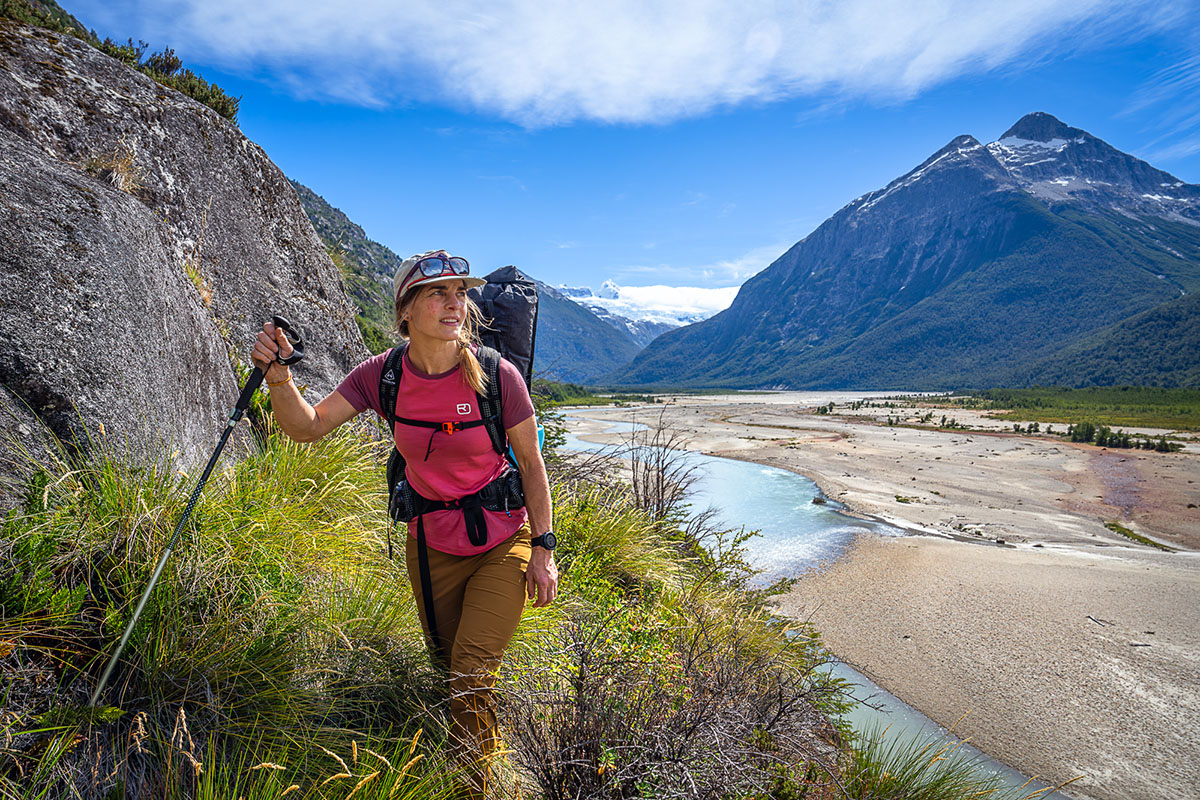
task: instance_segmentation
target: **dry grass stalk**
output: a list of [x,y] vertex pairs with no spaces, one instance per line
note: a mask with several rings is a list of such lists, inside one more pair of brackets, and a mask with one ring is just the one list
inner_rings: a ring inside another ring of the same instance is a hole
[[320,783],[317,787],[318,788],[322,787],[333,780],[354,777],[348,772],[341,773],[338,773],[330,776]]
[[141,182],[145,176],[145,172],[137,163],[137,138],[130,141],[123,134],[113,152],[91,158],[84,165],[85,170],[98,178],[106,181],[118,190],[128,194],[135,194],[142,186]]
[[[185,708],[181,705],[177,714],[175,726],[172,732],[171,744],[178,747],[178,749],[183,750],[183,745],[186,737],[187,747],[187,752],[191,753],[195,751],[195,745],[188,729]],[[175,742],[178,737],[178,743]]]
[[322,746],[318,745],[318,748],[337,761],[344,772],[348,773],[351,771],[342,758],[332,751]]
[[347,797],[347,800],[355,795],[359,789],[375,778],[380,775],[380,771],[377,770],[359,781]]
[[146,712],[139,712],[135,717],[130,734],[130,744],[128,749],[133,749],[139,756],[145,753],[142,743],[148,735],[144,724],[147,717]]
[[373,756],[377,759],[381,761],[387,766],[389,770],[393,770],[394,768],[389,759],[374,751],[365,747],[362,748],[364,752]]
[[199,761],[190,753],[184,750],[182,754],[189,762],[193,768],[194,772],[194,777],[199,778],[200,775],[203,769],[203,764]]
[[395,784],[389,794],[389,798],[394,796],[403,784],[403,780],[410,768],[419,762],[424,757],[423,754],[414,757],[409,760],[400,771]]

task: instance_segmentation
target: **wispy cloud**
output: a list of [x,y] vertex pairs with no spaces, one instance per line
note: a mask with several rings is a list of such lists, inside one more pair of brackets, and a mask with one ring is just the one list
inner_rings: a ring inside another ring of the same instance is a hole
[[[1146,130],[1154,137],[1139,149],[1138,155],[1151,162],[1167,162],[1188,157],[1200,151],[1200,54],[1192,54],[1158,71],[1142,84],[1122,113],[1125,117],[1135,115],[1147,121]],[[1193,16],[1200,23],[1200,13]],[[1197,44],[1200,47],[1200,36],[1196,36]]]
[[1070,41],[1074,49],[1118,34],[1127,39],[1163,25],[1162,3],[1145,0],[1076,0],[1072,2],[944,0],[886,4],[873,0],[690,0],[595,0],[585,3],[546,3],[539,0],[411,0],[358,0],[354,4],[230,0],[78,0],[92,18],[107,18],[149,40],[169,43],[186,56],[269,76],[293,93],[374,106],[428,100],[490,113],[532,127],[585,119],[614,123],[662,122],[739,104],[808,95],[823,103],[857,97],[904,99],[956,76],[1023,64]]
[[1168,144],[1162,144],[1142,154],[1148,162],[1168,162],[1189,157],[1200,152],[1200,133],[1190,137],[1176,140]]
[[701,284],[707,287],[725,289],[732,287],[736,292],[736,288],[747,279],[765,268],[788,249],[794,243],[790,242],[757,247],[737,257],[696,264],[637,263],[613,267],[612,273],[618,281],[643,281],[647,279],[681,284]]
[[509,175],[476,175],[477,179],[487,181],[496,181],[510,183],[521,191],[527,191],[527,187],[520,179],[515,176]]

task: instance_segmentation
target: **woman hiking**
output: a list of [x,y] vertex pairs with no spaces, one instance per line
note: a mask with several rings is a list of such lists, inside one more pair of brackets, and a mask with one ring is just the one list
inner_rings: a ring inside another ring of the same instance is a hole
[[[425,512],[409,523],[406,550],[407,568],[433,658],[450,672],[451,742],[472,778],[469,796],[481,797],[487,790],[488,760],[499,747],[492,692],[495,671],[518,624],[527,598],[537,607],[550,604],[558,591],[550,494],[531,399],[518,369],[506,360],[500,360],[501,418],[522,478],[526,507],[495,511],[474,507],[474,517],[456,502],[474,497],[508,471],[507,459],[497,452],[481,419],[478,398],[487,388],[473,339],[480,315],[466,290],[486,282],[470,275],[468,261],[438,250],[405,259],[393,281],[395,320],[404,344],[393,437],[406,462],[406,476],[420,503],[453,504]],[[368,407],[387,420],[380,402],[380,377],[388,352],[371,357],[354,368],[334,391],[313,407],[300,396],[288,368],[275,360],[289,357],[292,348],[281,330],[266,322],[253,349],[252,360],[264,370],[275,418],[286,435],[299,442],[315,442]],[[431,632],[423,591],[418,537],[424,539],[435,626]]]

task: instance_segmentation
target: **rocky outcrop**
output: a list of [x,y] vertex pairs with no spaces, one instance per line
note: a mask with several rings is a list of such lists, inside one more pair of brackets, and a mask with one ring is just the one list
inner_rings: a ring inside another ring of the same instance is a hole
[[[206,107],[117,62],[76,39],[0,20],[0,349],[0,377],[8,406],[24,406],[4,429],[21,431],[35,415],[60,437],[87,447],[87,432],[130,443],[144,458],[177,451],[177,467],[192,467],[210,454],[238,391],[234,364],[247,362],[252,339],[274,312],[303,327],[309,356],[295,371],[314,403],[367,354],[339,277],[284,175],[237,127]],[[12,455],[12,444],[0,443],[0,451]]]

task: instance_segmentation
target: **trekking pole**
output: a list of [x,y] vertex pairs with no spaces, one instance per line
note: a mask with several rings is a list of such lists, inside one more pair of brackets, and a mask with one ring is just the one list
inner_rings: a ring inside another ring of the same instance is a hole
[[[262,369],[256,365],[242,390],[218,443],[189,499],[169,541],[160,558],[148,584],[136,607],[130,620],[89,701],[89,706],[94,707],[105,687],[156,584],[176,544],[184,525],[190,516],[209,477],[231,433],[246,411],[254,394],[260,386],[264,376]],[[303,358],[303,343],[300,337],[292,333],[290,324],[284,318],[275,315],[272,323],[284,332],[295,353],[286,359],[277,359],[279,363],[288,365],[296,363]]]

